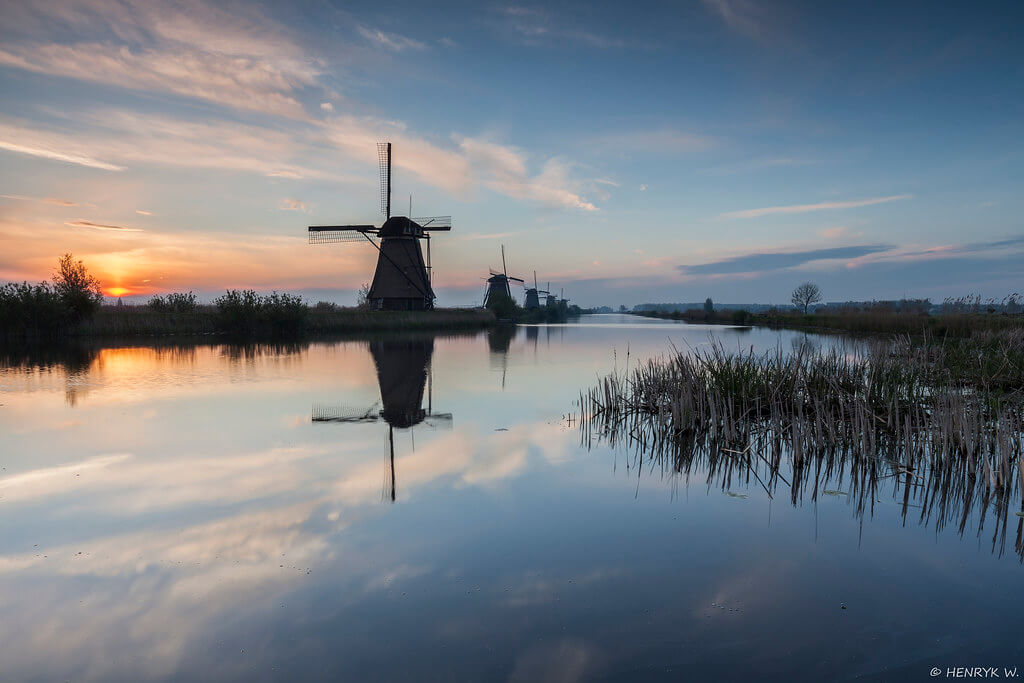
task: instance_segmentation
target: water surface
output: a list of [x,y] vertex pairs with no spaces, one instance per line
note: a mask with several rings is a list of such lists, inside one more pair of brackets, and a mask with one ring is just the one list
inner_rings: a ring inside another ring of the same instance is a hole
[[933,666],[1024,666],[1020,517],[1001,528],[986,523],[983,504],[953,506],[947,520],[917,513],[896,479],[881,480],[870,500],[852,497],[850,482],[834,475],[814,497],[770,496],[757,481],[677,473],[627,449],[585,444],[570,416],[579,392],[614,367],[717,340],[727,348],[786,349],[808,338],[803,333],[697,326],[618,316],[593,316],[569,325],[510,328],[463,336],[396,335],[278,345],[139,344],[3,355],[0,359],[0,662],[3,680],[552,680],[925,680]]

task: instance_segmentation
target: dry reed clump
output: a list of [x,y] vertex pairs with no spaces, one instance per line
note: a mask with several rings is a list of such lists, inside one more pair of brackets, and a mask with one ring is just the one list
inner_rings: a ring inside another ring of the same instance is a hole
[[[727,352],[719,345],[648,361],[631,370],[613,372],[580,396],[581,422],[588,445],[595,437],[617,444],[628,444],[676,472],[691,472],[697,465],[707,470],[709,484],[714,477],[753,476],[771,495],[781,478],[790,487],[794,503],[811,486],[815,497],[827,481],[848,472],[860,506],[871,505],[879,478],[905,478],[906,504],[916,499],[923,518],[935,513],[940,526],[958,515],[962,533],[972,506],[995,512],[1004,529],[1010,504],[1024,489],[1024,331],[978,333],[968,339],[914,342],[908,338],[843,345],[821,352],[804,343],[789,354],[780,349],[764,354]],[[1023,529],[1018,529],[1018,549],[1024,558]]]

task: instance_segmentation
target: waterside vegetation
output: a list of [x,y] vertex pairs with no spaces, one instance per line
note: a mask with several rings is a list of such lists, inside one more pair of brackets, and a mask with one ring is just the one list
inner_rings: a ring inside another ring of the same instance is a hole
[[1024,330],[981,331],[964,338],[915,340],[905,335],[891,341],[852,342],[823,352],[806,343],[792,352],[727,352],[717,345],[670,355],[611,373],[579,397],[585,441],[600,439],[632,446],[678,472],[689,472],[699,465],[706,466],[709,478],[721,475],[756,481],[771,495],[783,480],[795,501],[809,488],[816,496],[829,478],[848,476],[849,484],[869,505],[878,479],[902,477],[908,502],[913,498],[923,517],[933,515],[941,525],[951,520],[951,509],[959,510],[961,533],[971,508],[996,519],[995,532],[1004,534],[1012,510],[1019,511],[1017,550],[1024,557],[1021,493],[1024,489]]

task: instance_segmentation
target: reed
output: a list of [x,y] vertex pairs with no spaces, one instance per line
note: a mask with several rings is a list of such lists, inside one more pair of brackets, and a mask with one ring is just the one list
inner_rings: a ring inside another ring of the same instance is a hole
[[921,499],[924,515],[936,510],[945,524],[950,500],[977,501],[1005,527],[1012,502],[1019,501],[1024,483],[1022,441],[1024,422],[1024,331],[979,332],[966,339],[919,341],[906,336],[890,341],[851,342],[822,351],[803,343],[792,351],[727,353],[719,344],[647,361],[634,368],[611,373],[580,395],[581,424],[587,445],[598,439],[629,445],[680,472],[691,472],[700,464],[712,475],[755,477],[770,494],[784,478],[795,502],[809,485],[819,491],[822,473],[847,472],[854,485],[870,492],[880,476],[902,476]]

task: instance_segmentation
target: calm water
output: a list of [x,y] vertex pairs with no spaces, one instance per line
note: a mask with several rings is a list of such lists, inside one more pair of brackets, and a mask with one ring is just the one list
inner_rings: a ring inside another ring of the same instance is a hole
[[950,523],[922,518],[892,479],[880,481],[870,501],[850,499],[848,481],[829,481],[827,496],[770,499],[760,484],[677,475],[626,450],[582,445],[580,431],[565,419],[580,391],[617,364],[708,343],[712,334],[728,347],[787,348],[805,337],[794,332],[745,331],[596,315],[575,324],[456,336],[396,336],[284,346],[123,346],[0,360],[0,680],[499,680],[526,681],[641,680],[928,680],[931,667],[1019,667],[1024,678],[1024,571],[1014,544],[1021,519],[1011,515],[1008,529],[984,525],[978,507],[949,509]]

